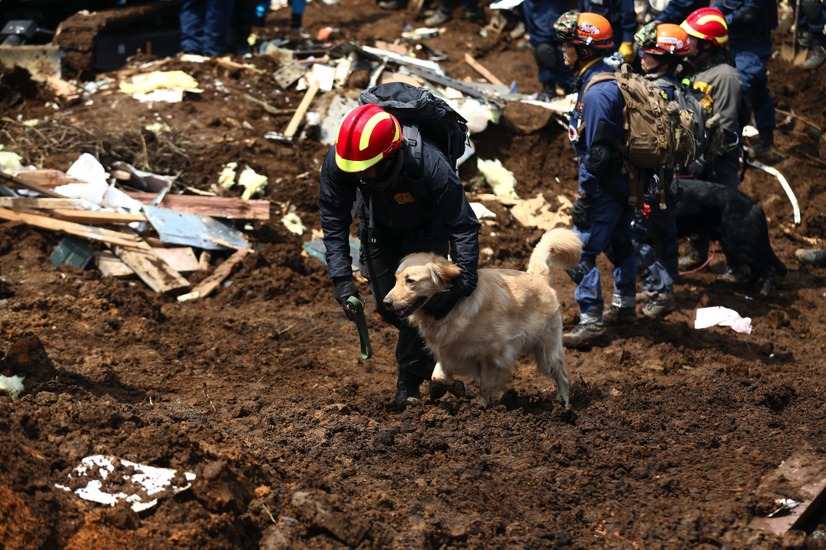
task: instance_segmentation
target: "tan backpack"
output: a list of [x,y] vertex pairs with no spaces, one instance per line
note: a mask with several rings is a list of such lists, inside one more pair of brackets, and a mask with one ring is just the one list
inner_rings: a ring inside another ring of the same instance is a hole
[[[582,98],[594,84],[611,80],[616,81],[625,103],[623,125],[626,142],[614,144],[623,156],[631,185],[629,202],[632,206],[641,205],[644,185],[640,177],[640,171],[647,171],[660,176],[660,181],[664,180],[664,170],[677,164],[687,165],[697,153],[696,140],[693,135],[694,117],[675,101],[669,101],[665,93],[653,82],[634,72],[629,64],[623,64],[618,72],[596,74],[582,92]],[[580,126],[580,136],[584,127]]]

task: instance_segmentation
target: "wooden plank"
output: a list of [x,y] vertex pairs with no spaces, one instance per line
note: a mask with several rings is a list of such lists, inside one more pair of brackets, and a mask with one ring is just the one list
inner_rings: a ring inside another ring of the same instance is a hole
[[34,198],[0,197],[0,207],[14,209],[18,210],[23,209],[31,210],[35,209],[40,210],[63,209],[84,209],[83,201],[79,199],[65,198]]
[[285,138],[290,139],[294,136],[310,105],[320,87],[320,83],[314,80],[311,83],[295,112],[283,134]]
[[128,247],[134,249],[143,249],[148,250],[151,248],[137,235],[97,227],[93,227],[66,221],[54,219],[46,216],[12,211],[4,208],[0,208],[0,219],[25,223],[32,226],[65,233],[93,240],[110,243],[114,245]]
[[223,280],[230,275],[233,268],[246,257],[250,250],[248,247],[237,251],[218,267],[212,274],[199,284],[189,293],[178,297],[177,300],[181,302],[205,297],[212,293]]
[[127,265],[151,288],[156,292],[165,293],[190,287],[189,282],[179,273],[173,269],[151,249],[141,250],[122,248],[115,248],[115,254]]
[[[265,220],[269,220],[271,203],[266,200],[245,200],[233,197],[214,197],[206,196],[167,194],[158,206],[184,212],[228,219]],[[157,195],[153,193],[135,192],[127,192],[129,196],[144,204],[150,204]]]
[[492,84],[502,86],[506,86],[504,83],[485,67],[472,57],[469,53],[465,53],[464,58],[465,62],[477,71],[481,75]]
[[35,169],[19,171],[16,175],[17,178],[23,181],[45,187],[55,187],[70,183],[88,183],[84,181],[69,175],[61,171],[52,169]]
[[185,273],[203,270],[191,247],[159,247],[153,248],[154,252],[175,270],[181,273]]
[[797,506],[781,513],[775,514],[771,517],[756,517],[751,522],[752,527],[781,535],[790,530],[812,530],[823,514],[822,508],[826,505],[826,457],[807,449],[796,452],[782,462],[777,469],[765,476],[755,491],[755,495],[766,500],[792,499],[798,502]]
[[57,198],[66,198],[54,191],[45,187],[22,178],[17,177],[0,170],[0,180],[4,181],[13,185],[31,190],[45,196]]
[[106,250],[100,252],[95,255],[95,261],[98,269],[104,277],[127,277],[135,274],[132,269],[110,251]]
[[126,224],[136,222],[146,222],[146,216],[141,213],[136,214],[121,212],[95,211],[86,210],[53,209],[50,213],[54,216],[61,219],[78,223],[83,223],[92,225],[101,224]]

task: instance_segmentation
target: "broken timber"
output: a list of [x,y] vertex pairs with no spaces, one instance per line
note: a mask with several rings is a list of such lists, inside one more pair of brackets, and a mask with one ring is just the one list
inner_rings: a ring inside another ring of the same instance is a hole
[[92,227],[76,223],[54,219],[46,216],[12,211],[5,208],[0,208],[0,219],[11,221],[18,221],[36,227],[58,231],[73,235],[124,247],[148,250],[150,246],[136,235],[97,227]]
[[[266,220],[270,219],[270,202],[266,200],[247,200],[230,197],[216,197],[189,195],[173,195],[167,194],[157,206],[171,209],[177,211],[229,219]],[[152,193],[136,192],[128,192],[128,196],[135,199],[144,204],[151,204],[156,195]]]
[[117,248],[115,251],[117,256],[126,264],[151,288],[156,292],[165,293],[189,287],[189,282],[169,265],[150,248],[143,250]]
[[499,79],[495,75],[482,65],[468,53],[465,53],[464,60],[469,65],[492,84],[502,86],[506,86],[506,84]]
[[192,300],[205,297],[212,293],[223,280],[230,275],[232,269],[246,257],[249,252],[249,248],[245,248],[238,250],[224,262],[208,277],[193,289],[192,292],[180,296],[176,299],[180,302]]
[[781,535],[792,529],[811,532],[824,515],[823,509],[826,504],[826,457],[816,454],[809,450],[801,450],[784,460],[776,470],[766,475],[755,492],[757,496],[779,499],[785,498],[799,500],[797,505],[784,514],[773,514],[769,517],[760,517],[752,519],[751,526],[760,529]]

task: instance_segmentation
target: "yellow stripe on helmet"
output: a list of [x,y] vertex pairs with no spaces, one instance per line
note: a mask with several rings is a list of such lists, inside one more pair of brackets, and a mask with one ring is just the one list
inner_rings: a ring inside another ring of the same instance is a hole
[[[360,137],[359,150],[364,150],[368,148],[372,134],[377,125],[383,121],[388,120],[393,120],[389,113],[385,112],[381,112],[373,115],[366,123]],[[395,135],[397,139],[398,137],[399,130],[398,126],[394,124],[395,128]]]
[[370,159],[358,161],[345,159],[336,152],[335,155],[335,160],[337,165],[342,171],[350,173],[356,173],[364,171],[377,163],[383,159],[385,153],[381,153]]

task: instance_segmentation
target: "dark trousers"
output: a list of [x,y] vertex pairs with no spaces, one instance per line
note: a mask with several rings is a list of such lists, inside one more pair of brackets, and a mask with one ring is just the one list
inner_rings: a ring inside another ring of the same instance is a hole
[[447,257],[449,246],[447,240],[439,240],[432,237],[411,235],[374,237],[365,230],[360,230],[361,241],[360,258],[362,275],[368,279],[375,299],[377,309],[384,321],[398,328],[399,332],[395,353],[400,375],[407,374],[426,381],[431,378],[435,362],[416,328],[410,325],[406,321],[398,319],[394,312],[387,309],[382,301],[395,284],[395,273],[402,259],[408,254],[416,252],[430,252]]

